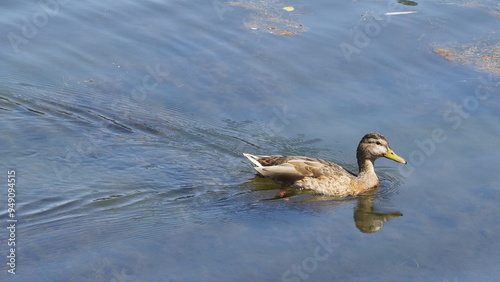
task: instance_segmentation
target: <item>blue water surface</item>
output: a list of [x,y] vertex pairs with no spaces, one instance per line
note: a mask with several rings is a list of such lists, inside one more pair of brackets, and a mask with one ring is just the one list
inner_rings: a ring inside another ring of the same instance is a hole
[[[500,157],[499,76],[495,69],[486,70],[467,62],[448,60],[434,51],[443,46],[493,46],[498,43],[499,9],[495,1],[466,2],[432,1],[311,1],[307,2],[265,1],[83,1],[51,0],[43,1],[6,1],[1,11],[0,70],[0,186],[1,212],[0,253],[2,258],[1,281],[493,281],[500,276],[498,265],[500,223],[498,161]],[[240,153],[308,155],[334,161],[356,172],[355,149],[362,135],[375,131],[386,135],[393,149],[409,162],[406,166],[385,159],[376,161],[381,183],[378,193],[371,197],[332,199],[303,193],[286,200],[265,201],[278,193],[280,186],[258,177]],[[8,212],[8,172],[15,170],[15,212]],[[9,264],[10,237],[15,238],[15,266]],[[9,230],[8,218],[17,220],[15,232]],[[294,7],[289,13],[281,8]]]

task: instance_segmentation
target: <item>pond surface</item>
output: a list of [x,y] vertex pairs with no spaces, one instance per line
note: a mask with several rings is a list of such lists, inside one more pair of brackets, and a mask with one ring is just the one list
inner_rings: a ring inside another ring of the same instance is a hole
[[[498,262],[500,251],[500,180],[498,176],[500,145],[498,52],[500,11],[495,1],[422,2],[402,1],[337,1],[287,2],[279,0],[230,2],[206,1],[92,1],[6,1],[1,14],[0,131],[2,220],[0,233],[2,264],[0,281],[444,281],[493,281],[500,277]],[[336,199],[304,194],[285,200],[264,201],[277,194],[280,186],[257,177],[241,153],[319,156],[356,171],[355,149],[363,134],[375,131],[386,135],[396,153],[410,162],[406,166],[384,159],[377,161],[377,171],[382,181],[378,193],[371,197]],[[487,69],[439,54],[437,46],[471,46],[477,43],[494,66]],[[15,171],[15,196],[8,194],[8,171]],[[15,238],[15,265],[8,265],[11,248],[9,238]],[[15,212],[8,212],[7,197],[15,198]],[[4,227],[15,224],[15,231]]]

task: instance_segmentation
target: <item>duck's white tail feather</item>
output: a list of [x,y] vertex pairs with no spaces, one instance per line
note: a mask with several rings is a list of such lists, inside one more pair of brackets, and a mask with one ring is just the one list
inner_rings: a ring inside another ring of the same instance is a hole
[[260,157],[251,154],[245,153],[242,154],[252,163],[254,167],[264,167],[258,162],[258,158]]

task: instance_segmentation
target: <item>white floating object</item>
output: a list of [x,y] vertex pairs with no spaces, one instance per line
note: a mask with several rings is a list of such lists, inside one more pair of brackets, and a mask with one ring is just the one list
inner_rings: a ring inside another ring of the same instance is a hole
[[417,13],[417,11],[408,11],[404,12],[390,12],[383,14],[386,15],[397,15],[410,14]]

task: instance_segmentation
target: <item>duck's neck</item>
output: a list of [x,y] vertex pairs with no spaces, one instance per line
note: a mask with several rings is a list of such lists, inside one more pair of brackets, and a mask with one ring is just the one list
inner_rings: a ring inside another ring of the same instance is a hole
[[365,189],[371,189],[377,187],[379,183],[379,180],[376,174],[374,169],[374,165],[373,161],[368,159],[363,159],[365,160],[358,160],[359,172],[358,177],[357,177],[362,184]]

